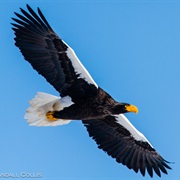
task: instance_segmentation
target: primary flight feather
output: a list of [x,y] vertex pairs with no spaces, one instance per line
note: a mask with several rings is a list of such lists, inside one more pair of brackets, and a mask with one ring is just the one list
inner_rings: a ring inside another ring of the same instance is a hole
[[132,169],[136,172],[140,171],[144,177],[146,170],[152,178],[154,172],[159,176],[161,176],[161,172],[167,174],[167,169],[171,169],[163,158],[153,147],[145,137],[145,136],[136,129],[123,114],[129,112],[139,112],[136,106],[126,103],[121,103],[117,102],[106,92],[97,85],[80,61],[73,50],[55,33],[38,7],[38,14],[34,12],[32,8],[28,5],[27,6],[28,12],[20,8],[22,14],[14,13],[19,18],[12,18],[16,23],[12,23],[15,36],[15,44],[20,50],[25,59],[29,62],[36,71],[40,74],[59,92],[61,97],[54,96],[49,94],[39,92],[30,102],[30,106],[27,110],[25,116],[30,125],[39,126],[54,126],[66,124],[73,120],[82,120],[82,122],[86,127],[90,137],[94,139],[100,149],[104,150],[108,155],[116,159],[117,162],[127,166],[130,169]]

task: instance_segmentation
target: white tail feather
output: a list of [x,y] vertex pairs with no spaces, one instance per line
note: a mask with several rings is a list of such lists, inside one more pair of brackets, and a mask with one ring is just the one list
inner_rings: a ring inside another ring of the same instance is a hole
[[30,106],[26,111],[26,113],[24,117],[31,126],[55,126],[68,124],[71,120],[67,120],[59,119],[55,121],[51,121],[47,119],[46,114],[47,112],[52,111],[58,111],[63,110],[64,107],[67,107],[73,104],[70,97],[68,96],[62,98],[45,93],[39,92],[38,92],[35,97],[31,100],[29,102]]

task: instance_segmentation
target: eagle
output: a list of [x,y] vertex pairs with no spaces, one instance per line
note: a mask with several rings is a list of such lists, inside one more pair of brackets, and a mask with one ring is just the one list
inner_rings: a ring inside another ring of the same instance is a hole
[[68,124],[73,120],[81,120],[85,127],[86,127],[90,137],[97,143],[99,149],[101,149],[118,162],[137,172],[140,172],[144,177],[147,171],[152,178],[154,171],[160,178],[162,173],[167,174],[167,169],[171,169],[168,163],[154,148],[142,133],[139,132],[130,122],[123,113],[133,112],[138,113],[138,108],[132,104],[119,102],[115,101],[111,96],[100,87],[96,83],[76,55],[73,49],[58,36],[53,30],[46,19],[41,10],[37,7],[37,13],[27,4],[27,11],[21,8],[20,7],[21,14],[15,12],[16,18],[11,18],[14,22],[12,28],[15,35],[15,44],[20,50],[25,60],[29,62],[33,68],[49,82],[56,90],[60,95],[59,97],[45,93],[38,92],[33,99],[29,101],[30,106],[27,110],[25,116],[29,125],[36,126],[55,126]]

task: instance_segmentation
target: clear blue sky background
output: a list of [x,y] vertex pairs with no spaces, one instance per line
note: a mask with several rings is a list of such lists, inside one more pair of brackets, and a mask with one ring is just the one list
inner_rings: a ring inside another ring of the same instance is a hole
[[[19,7],[26,8],[26,2],[34,9],[40,7],[49,22],[58,35],[66,41],[75,51],[82,62],[91,74],[97,84],[113,96],[118,101],[133,103],[139,107],[139,115],[128,114],[128,117],[135,127],[143,133],[153,145],[158,152],[166,159],[176,163],[171,165],[173,170],[169,172],[168,176],[164,175],[162,179],[180,179],[180,129],[180,17],[180,1],[59,1],[34,1],[30,0],[24,1],[5,1],[0,0],[0,20],[1,24],[0,33],[1,34],[0,41],[0,87],[1,85],[0,102],[0,173],[19,173],[23,172],[32,173],[43,173],[43,179],[144,179],[141,175],[119,164],[113,159],[97,148],[96,144],[88,135],[81,122],[76,121],[64,126],[52,127],[30,127],[23,117],[28,106],[28,101],[39,91],[58,95],[58,93],[47,83],[43,77],[39,76],[23,58],[20,52],[14,45],[14,35],[10,25],[11,17],[15,17],[14,12],[20,12]],[[152,179],[147,176],[145,179]]]

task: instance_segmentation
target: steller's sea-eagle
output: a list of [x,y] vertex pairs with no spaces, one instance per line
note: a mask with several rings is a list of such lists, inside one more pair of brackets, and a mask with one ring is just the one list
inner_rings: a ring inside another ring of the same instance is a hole
[[25,59],[31,64],[33,68],[47,80],[60,94],[61,98],[48,94],[39,92],[30,102],[30,107],[26,110],[25,118],[31,126],[54,126],[67,124],[72,120],[82,120],[82,122],[86,127],[90,137],[95,140],[99,148],[105,151],[110,156],[116,159],[117,162],[127,166],[129,169],[133,169],[137,173],[139,170],[144,177],[146,170],[152,178],[153,174],[153,170],[158,176],[161,176],[161,172],[167,174],[167,169],[172,169],[168,166],[168,162],[156,151],[143,134],[138,131],[128,120],[123,114],[129,112],[139,112],[136,106],[126,103],[120,103],[115,101],[110,95],[97,85],[80,61],[73,50],[55,33],[47,21],[39,8],[38,9],[38,14],[35,13],[31,7],[27,5],[28,12],[20,8],[22,14],[14,13],[19,18],[11,18],[17,23],[12,23],[15,36],[15,44],[20,50]]

